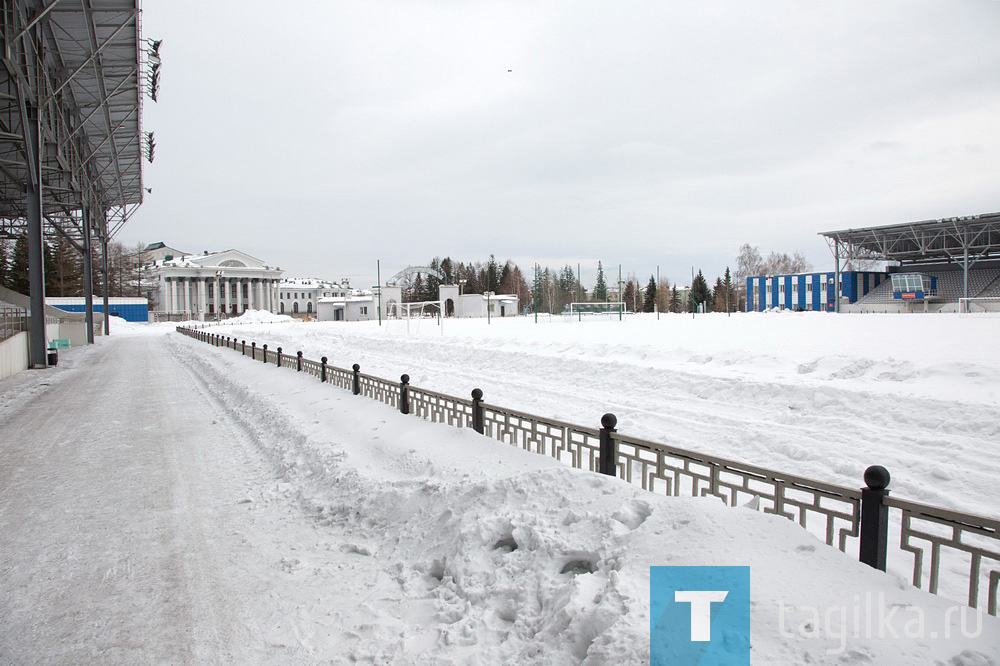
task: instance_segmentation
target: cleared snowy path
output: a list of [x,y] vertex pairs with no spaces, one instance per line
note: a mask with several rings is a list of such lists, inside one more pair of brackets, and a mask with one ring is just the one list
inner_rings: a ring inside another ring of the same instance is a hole
[[287,572],[302,551],[310,551],[310,559],[333,567],[343,566],[344,555],[319,542],[313,522],[286,502],[250,502],[247,488],[274,485],[233,420],[220,408],[197,374],[176,360],[160,337],[119,337],[87,349],[73,350],[55,370],[27,373],[2,386],[7,409],[0,408],[0,577],[0,663],[145,663],[282,661],[309,653],[309,638],[295,622],[295,610],[306,593]]

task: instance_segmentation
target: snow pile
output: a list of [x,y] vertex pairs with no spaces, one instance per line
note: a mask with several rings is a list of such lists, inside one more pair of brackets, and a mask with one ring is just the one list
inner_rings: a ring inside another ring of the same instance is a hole
[[276,314],[263,310],[248,310],[237,317],[231,318],[225,320],[226,325],[262,324],[289,323],[294,321],[293,318],[287,315]]
[[[752,577],[752,649],[755,663],[917,663],[988,664],[1000,659],[1000,622],[980,615],[981,632],[968,638],[961,632],[960,613],[948,614],[949,601],[915,590],[894,576],[880,573],[821,543],[790,521],[741,508],[727,508],[715,499],[669,498],[647,493],[618,480],[567,468],[544,456],[528,453],[466,431],[428,423],[298,374],[273,368],[178,335],[167,340],[175,355],[198,373],[272,464],[279,481],[273,487],[252,489],[247,508],[294,498],[338,543],[335,547],[346,556],[367,562],[372,575],[367,594],[350,595],[351,584],[315,589],[295,612],[297,622],[337,627],[340,633],[318,632],[310,638],[311,657],[379,663],[639,664],[648,662],[649,566],[749,565]],[[906,638],[899,618],[886,638],[870,633],[851,636],[843,619],[869,597],[899,616],[918,608],[927,638]],[[321,580],[307,551],[279,563],[308,586]],[[950,632],[949,640],[930,638],[931,632]]]

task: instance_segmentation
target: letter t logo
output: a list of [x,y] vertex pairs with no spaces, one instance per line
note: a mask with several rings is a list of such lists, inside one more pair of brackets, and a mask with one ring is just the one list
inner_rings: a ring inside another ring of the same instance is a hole
[[691,603],[691,642],[707,642],[711,640],[711,603],[724,601],[728,595],[728,591],[688,591],[676,590],[674,594],[674,602]]

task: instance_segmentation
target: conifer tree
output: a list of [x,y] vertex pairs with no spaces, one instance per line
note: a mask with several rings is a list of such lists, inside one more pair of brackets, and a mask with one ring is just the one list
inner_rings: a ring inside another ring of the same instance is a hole
[[725,286],[722,281],[721,277],[717,277],[715,284],[712,291],[712,311],[717,312],[726,312],[726,295]]
[[655,312],[656,304],[657,287],[655,278],[652,274],[644,291],[643,300],[643,311],[648,313]]
[[624,289],[622,298],[627,308],[631,307],[631,311],[636,312],[637,290],[637,285],[634,279],[630,276],[627,280]]
[[0,239],[0,286],[9,288],[10,269],[9,260],[9,251],[7,242],[3,239]]
[[689,298],[689,312],[696,312],[698,304],[704,304],[706,311],[711,308],[711,292],[703,275],[700,269],[692,282]]
[[11,261],[11,270],[9,280],[11,290],[28,296],[30,288],[28,239],[26,232],[22,232],[17,238],[14,245],[13,255]]
[[672,289],[670,297],[669,306],[669,311],[672,313],[681,313],[681,301],[676,284],[675,284]]
[[606,302],[608,299],[608,291],[602,264],[599,260],[596,282],[592,294],[592,300],[598,302]]

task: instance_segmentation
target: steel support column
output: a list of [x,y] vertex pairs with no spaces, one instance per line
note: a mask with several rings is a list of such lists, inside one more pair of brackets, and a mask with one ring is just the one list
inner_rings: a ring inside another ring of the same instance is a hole
[[835,276],[834,293],[835,305],[834,310],[836,313],[840,313],[841,307],[841,282],[840,251],[840,244],[838,239],[834,244],[835,262]]
[[26,182],[26,198],[27,220],[30,315],[29,336],[30,366],[36,368],[47,368],[47,356],[45,323],[44,262],[44,249],[42,199],[41,158],[40,143],[41,139],[38,108],[28,102],[26,116],[27,124],[25,128],[26,147],[29,154],[29,168],[31,172]]
[[110,335],[109,294],[110,285],[109,282],[108,257],[108,240],[106,236],[102,239],[102,273],[104,326],[104,335]]
[[963,238],[963,242],[965,245],[963,249],[963,298],[969,299],[969,286],[968,282],[969,272],[969,250],[967,242],[967,239]]
[[87,343],[94,344],[95,340],[94,325],[93,292],[92,232],[91,212],[89,206],[84,203],[82,210],[84,232],[83,245],[83,286],[85,302],[85,311]]

